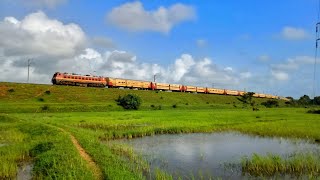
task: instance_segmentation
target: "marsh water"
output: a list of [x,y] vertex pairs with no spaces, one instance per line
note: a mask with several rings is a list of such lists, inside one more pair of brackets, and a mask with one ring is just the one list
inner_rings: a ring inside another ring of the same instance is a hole
[[291,140],[280,138],[264,138],[256,136],[251,136],[233,132],[225,132],[227,133],[193,134],[165,135],[160,135],[135,139],[129,140],[122,140],[118,142],[128,144],[149,163],[152,171],[158,168],[171,174],[175,177],[180,177],[183,179],[190,179],[190,177],[197,179],[203,178],[206,179],[218,177],[231,179],[248,178],[242,174],[240,165],[242,157],[250,156],[254,153],[261,155],[266,155],[269,153],[280,155],[284,157],[292,155],[293,153],[320,152],[320,146],[303,140]]
[[33,164],[29,162],[25,162],[27,163],[22,164],[18,167],[17,174],[17,175],[16,179],[19,180],[31,180],[32,178],[32,174]]

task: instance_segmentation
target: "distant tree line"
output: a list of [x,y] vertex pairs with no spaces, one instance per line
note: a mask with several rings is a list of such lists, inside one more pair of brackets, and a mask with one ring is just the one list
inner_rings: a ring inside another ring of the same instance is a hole
[[315,99],[311,99],[308,95],[304,95],[302,96],[298,99],[294,99],[293,97],[285,97],[290,100],[289,101],[285,103],[288,105],[298,106],[315,105],[320,105],[320,96],[317,96],[313,98]]
[[[308,95],[304,95],[299,98],[300,99],[295,99],[292,97],[285,97],[290,100],[284,103],[291,106],[301,106],[316,105],[320,105],[320,96],[314,97],[314,99],[311,99]],[[243,103],[243,107],[245,108],[249,106],[250,106],[254,109],[252,110],[258,110],[256,104],[256,103],[253,99],[254,92],[248,92],[237,98],[239,101]],[[262,105],[268,108],[277,107],[279,107],[279,101],[277,100],[271,99],[261,103],[261,105]]]

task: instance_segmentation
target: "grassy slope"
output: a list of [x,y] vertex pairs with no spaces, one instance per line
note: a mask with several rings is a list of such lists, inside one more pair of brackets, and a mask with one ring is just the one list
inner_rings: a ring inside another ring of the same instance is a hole
[[[241,105],[235,96],[230,96],[207,94],[179,93],[181,92],[166,92],[144,91],[95,88],[74,87],[45,85],[26,84],[6,83],[0,83],[0,112],[10,112],[10,109],[14,109],[14,107],[19,106],[20,108],[14,110],[17,112],[37,112],[44,105],[48,105],[50,110],[54,112],[79,111],[100,111],[121,110],[121,107],[116,106],[115,101],[118,97],[130,93],[138,94],[142,99],[143,103],[142,108],[144,110],[151,110],[150,105],[161,106],[165,109],[171,109],[172,105],[177,104],[180,108],[189,109],[210,109],[214,107],[217,108],[234,108],[234,104],[238,107],[243,107]],[[259,104],[267,99],[257,99],[254,100]],[[285,106],[283,101],[279,101],[281,106]],[[50,95],[46,95],[45,91],[50,91]],[[10,88],[14,90],[14,92],[9,92]]]
[[[61,127],[72,133],[98,164],[102,170],[106,179],[143,179],[142,175],[147,169],[143,163],[138,166],[132,152],[119,148],[114,148],[102,142],[117,138],[131,138],[157,134],[168,133],[207,132],[230,130],[235,130],[259,135],[307,138],[313,140],[320,140],[320,116],[313,114],[306,114],[307,109],[291,108],[281,108],[273,109],[261,108],[257,113],[247,109],[242,109],[236,97],[199,94],[141,91],[110,89],[105,89],[26,84],[0,83],[0,113],[0,139],[0,144],[7,144],[0,148],[0,160],[1,164],[0,171],[0,179],[6,177],[14,177],[19,162],[33,161],[35,165],[33,174],[35,178],[43,179],[43,177],[59,178],[92,179],[92,174],[76,151],[67,135],[59,131],[55,127]],[[128,93],[136,93],[143,99],[142,111],[124,111],[116,105],[114,100],[119,96]],[[150,104],[162,105],[163,110],[151,110]],[[45,105],[49,105],[49,110],[44,111],[40,109]],[[264,99],[256,99],[259,105]],[[178,108],[172,108],[172,104],[178,104]],[[50,90],[50,95],[44,94],[46,90]],[[14,92],[7,91],[14,88]],[[42,97],[45,101],[38,101]]]

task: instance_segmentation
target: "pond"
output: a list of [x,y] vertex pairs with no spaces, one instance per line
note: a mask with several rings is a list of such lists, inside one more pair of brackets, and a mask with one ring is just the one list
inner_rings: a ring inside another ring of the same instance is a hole
[[[242,174],[240,165],[241,159],[245,156],[250,156],[254,153],[261,155],[266,155],[269,153],[280,155],[284,157],[294,153],[316,152],[320,152],[320,148],[318,144],[313,144],[303,140],[291,140],[280,138],[266,138],[255,136],[246,135],[234,132],[227,132],[223,133],[214,133],[206,134],[202,133],[192,134],[166,135],[162,135],[126,140],[119,140],[117,142],[129,145],[149,163],[152,172],[156,167],[171,174],[175,177],[181,177],[184,179],[189,179],[193,176],[196,180],[201,178],[208,179],[214,177],[218,177],[230,179],[246,178]],[[229,165],[238,165],[238,167]]]
[[32,174],[33,164],[30,162],[26,162],[22,164],[18,167],[17,172],[17,174],[16,179],[19,180],[31,180],[32,178]]

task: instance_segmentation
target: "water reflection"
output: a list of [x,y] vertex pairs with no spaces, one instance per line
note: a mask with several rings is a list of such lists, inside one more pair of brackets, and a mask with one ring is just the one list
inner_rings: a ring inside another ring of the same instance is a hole
[[283,156],[289,156],[290,154],[302,152],[304,153],[317,151],[320,152],[320,146],[301,140],[291,140],[280,138],[265,138],[254,136],[244,135],[239,133],[227,132],[228,133],[198,134],[163,135],[127,140],[121,140],[119,142],[131,145],[135,150],[136,152],[141,153],[144,158],[150,163],[151,169],[160,168],[172,174],[177,177],[181,177],[192,176],[196,179],[203,178],[207,179],[210,177],[219,177],[233,179],[244,178],[241,174],[241,168],[232,168],[225,166],[232,164],[240,164],[242,156],[250,156],[254,153],[257,153],[261,155],[266,155],[269,153],[277,154]]
[[23,164],[18,167],[17,174],[17,180],[31,180],[32,178],[32,174],[33,164],[29,162],[27,162]]

